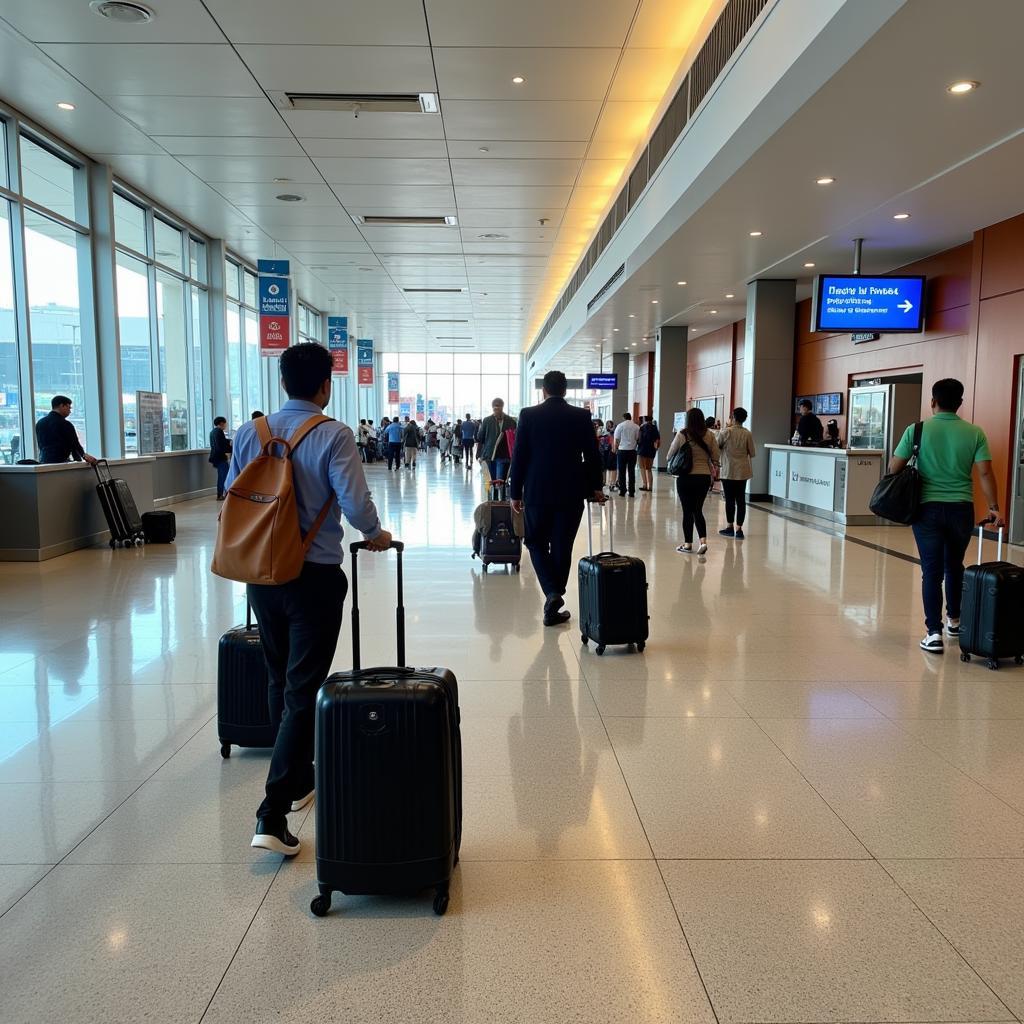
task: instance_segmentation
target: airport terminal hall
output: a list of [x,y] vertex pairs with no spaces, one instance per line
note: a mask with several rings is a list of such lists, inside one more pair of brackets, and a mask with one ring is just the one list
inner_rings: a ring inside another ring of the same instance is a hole
[[0,0],[0,1022],[25,1024],[1024,1024],[1024,0]]

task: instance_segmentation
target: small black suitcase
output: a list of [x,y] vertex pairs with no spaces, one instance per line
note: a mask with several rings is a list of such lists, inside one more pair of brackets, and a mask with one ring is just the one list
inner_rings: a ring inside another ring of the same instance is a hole
[[142,514],[141,520],[144,533],[147,543],[170,543],[174,541],[176,536],[176,518],[173,512],[166,510],[157,510]]
[[142,522],[129,486],[123,479],[113,478],[107,460],[103,459],[97,461],[93,467],[97,478],[97,492],[111,536],[109,543],[112,548],[118,545],[141,544],[145,541]]
[[350,895],[404,895],[435,888],[434,911],[441,916],[448,907],[450,878],[458,859],[462,821],[462,768],[457,681],[447,668],[404,668],[405,648],[401,541],[391,544],[398,552],[398,589],[397,622],[399,667],[360,668],[357,551],[367,545],[352,543],[352,597],[353,671],[330,675],[318,694],[315,726],[316,866],[319,895],[310,902],[313,915],[325,916],[335,890]]
[[488,487],[488,499],[486,504],[490,506],[490,528],[485,534],[475,528],[472,538],[473,557],[482,559],[485,573],[491,564],[502,564],[512,566],[516,572],[520,571],[522,556],[522,540],[514,531],[510,501],[507,500],[507,484],[503,481],[491,481]]
[[638,652],[644,650],[649,633],[646,570],[643,560],[610,552],[593,553],[592,522],[588,505],[588,556],[580,560],[578,569],[579,589],[579,608],[581,639],[584,645],[593,639],[597,655],[603,655],[607,645],[635,645]]
[[964,570],[959,641],[962,661],[970,661],[972,655],[985,658],[990,669],[998,669],[1000,658],[1013,658],[1018,666],[1024,662],[1024,569],[1001,559],[1002,552],[1003,530],[998,531],[997,561],[982,563],[983,526],[979,526],[978,563]]
[[269,679],[259,631],[252,624],[251,610],[247,602],[245,625],[231,629],[220,638],[218,654],[218,734],[223,758],[229,758],[232,745],[259,748],[271,748],[275,744],[278,723],[272,721],[269,706]]

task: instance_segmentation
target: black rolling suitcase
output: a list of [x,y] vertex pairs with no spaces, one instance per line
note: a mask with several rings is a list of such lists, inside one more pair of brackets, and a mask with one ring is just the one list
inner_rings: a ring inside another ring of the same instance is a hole
[[93,468],[97,478],[97,492],[111,536],[109,543],[112,548],[118,545],[142,544],[144,540],[143,524],[130,489],[126,481],[112,477],[107,460],[103,459],[97,461]]
[[603,655],[607,645],[635,645],[638,651],[643,651],[649,634],[646,570],[643,560],[610,552],[593,553],[592,520],[588,504],[588,556],[580,560],[578,569],[579,589],[579,608],[581,639],[584,645],[593,639],[597,655]]
[[1000,659],[1011,658],[1020,666],[1024,661],[1024,569],[1001,559],[1003,535],[1002,528],[998,534],[997,561],[982,563],[983,525],[979,530],[977,564],[966,568],[964,573],[959,641],[962,661],[970,661],[972,655],[986,659],[989,669],[998,669]]
[[141,520],[146,543],[170,543],[174,541],[176,536],[176,518],[173,512],[166,510],[159,510],[142,513]]
[[230,757],[231,746],[269,748],[274,746],[277,732],[277,723],[272,722],[269,708],[268,691],[269,687],[268,674],[259,631],[252,623],[251,610],[247,602],[245,625],[231,629],[220,638],[218,654],[218,735],[221,745],[221,753],[224,758]]
[[[311,903],[311,912],[320,917],[329,911],[333,891],[353,895],[404,895],[435,888],[433,910],[440,915],[448,908],[450,878],[459,855],[462,809],[461,748],[457,680],[449,669],[394,667],[360,668],[357,551],[366,544],[351,544],[353,671],[330,675],[318,694],[315,725],[316,865],[319,894]],[[402,544],[396,541],[398,586],[397,622],[399,667],[405,660],[404,610],[402,594]]]
[[491,564],[511,565],[518,573],[522,557],[522,539],[514,532],[511,505],[507,498],[507,486],[504,481],[491,481],[488,487],[488,500],[486,504],[490,506],[490,528],[486,533],[474,528],[472,539],[473,557],[482,559],[485,573]]

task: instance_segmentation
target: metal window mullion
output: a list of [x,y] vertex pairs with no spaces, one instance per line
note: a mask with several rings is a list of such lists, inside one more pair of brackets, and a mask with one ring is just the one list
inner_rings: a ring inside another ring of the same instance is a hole
[[16,334],[18,354],[22,444],[21,448],[22,458],[35,458],[37,454],[34,426],[34,370],[32,360],[25,236],[23,211],[20,202],[9,205]]
[[[163,385],[159,357],[159,317],[157,301],[156,274],[155,262],[151,259],[147,259],[147,280],[149,299],[150,355],[151,362],[150,385],[151,390],[163,392]],[[144,211],[146,228],[147,246],[155,252],[154,219],[152,209],[147,207]]]
[[[68,218],[49,208],[21,195],[18,199],[26,208],[75,232],[80,235],[87,235],[91,232],[89,226]],[[86,174],[86,168],[75,167],[76,177],[79,173]],[[78,187],[76,183],[76,205],[78,201],[77,194]]]

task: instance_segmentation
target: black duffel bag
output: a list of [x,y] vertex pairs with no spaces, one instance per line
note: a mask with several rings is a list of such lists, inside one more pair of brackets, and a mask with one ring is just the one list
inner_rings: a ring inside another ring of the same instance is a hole
[[176,521],[174,512],[163,510],[158,510],[145,513],[141,516],[144,535],[147,543],[169,543],[174,541],[176,536]]
[[869,508],[877,516],[899,524],[910,525],[916,520],[920,503],[921,489],[921,481],[917,466],[923,427],[923,422],[918,422],[914,429],[912,453],[906,465],[899,473],[886,473],[876,486],[869,502]]

